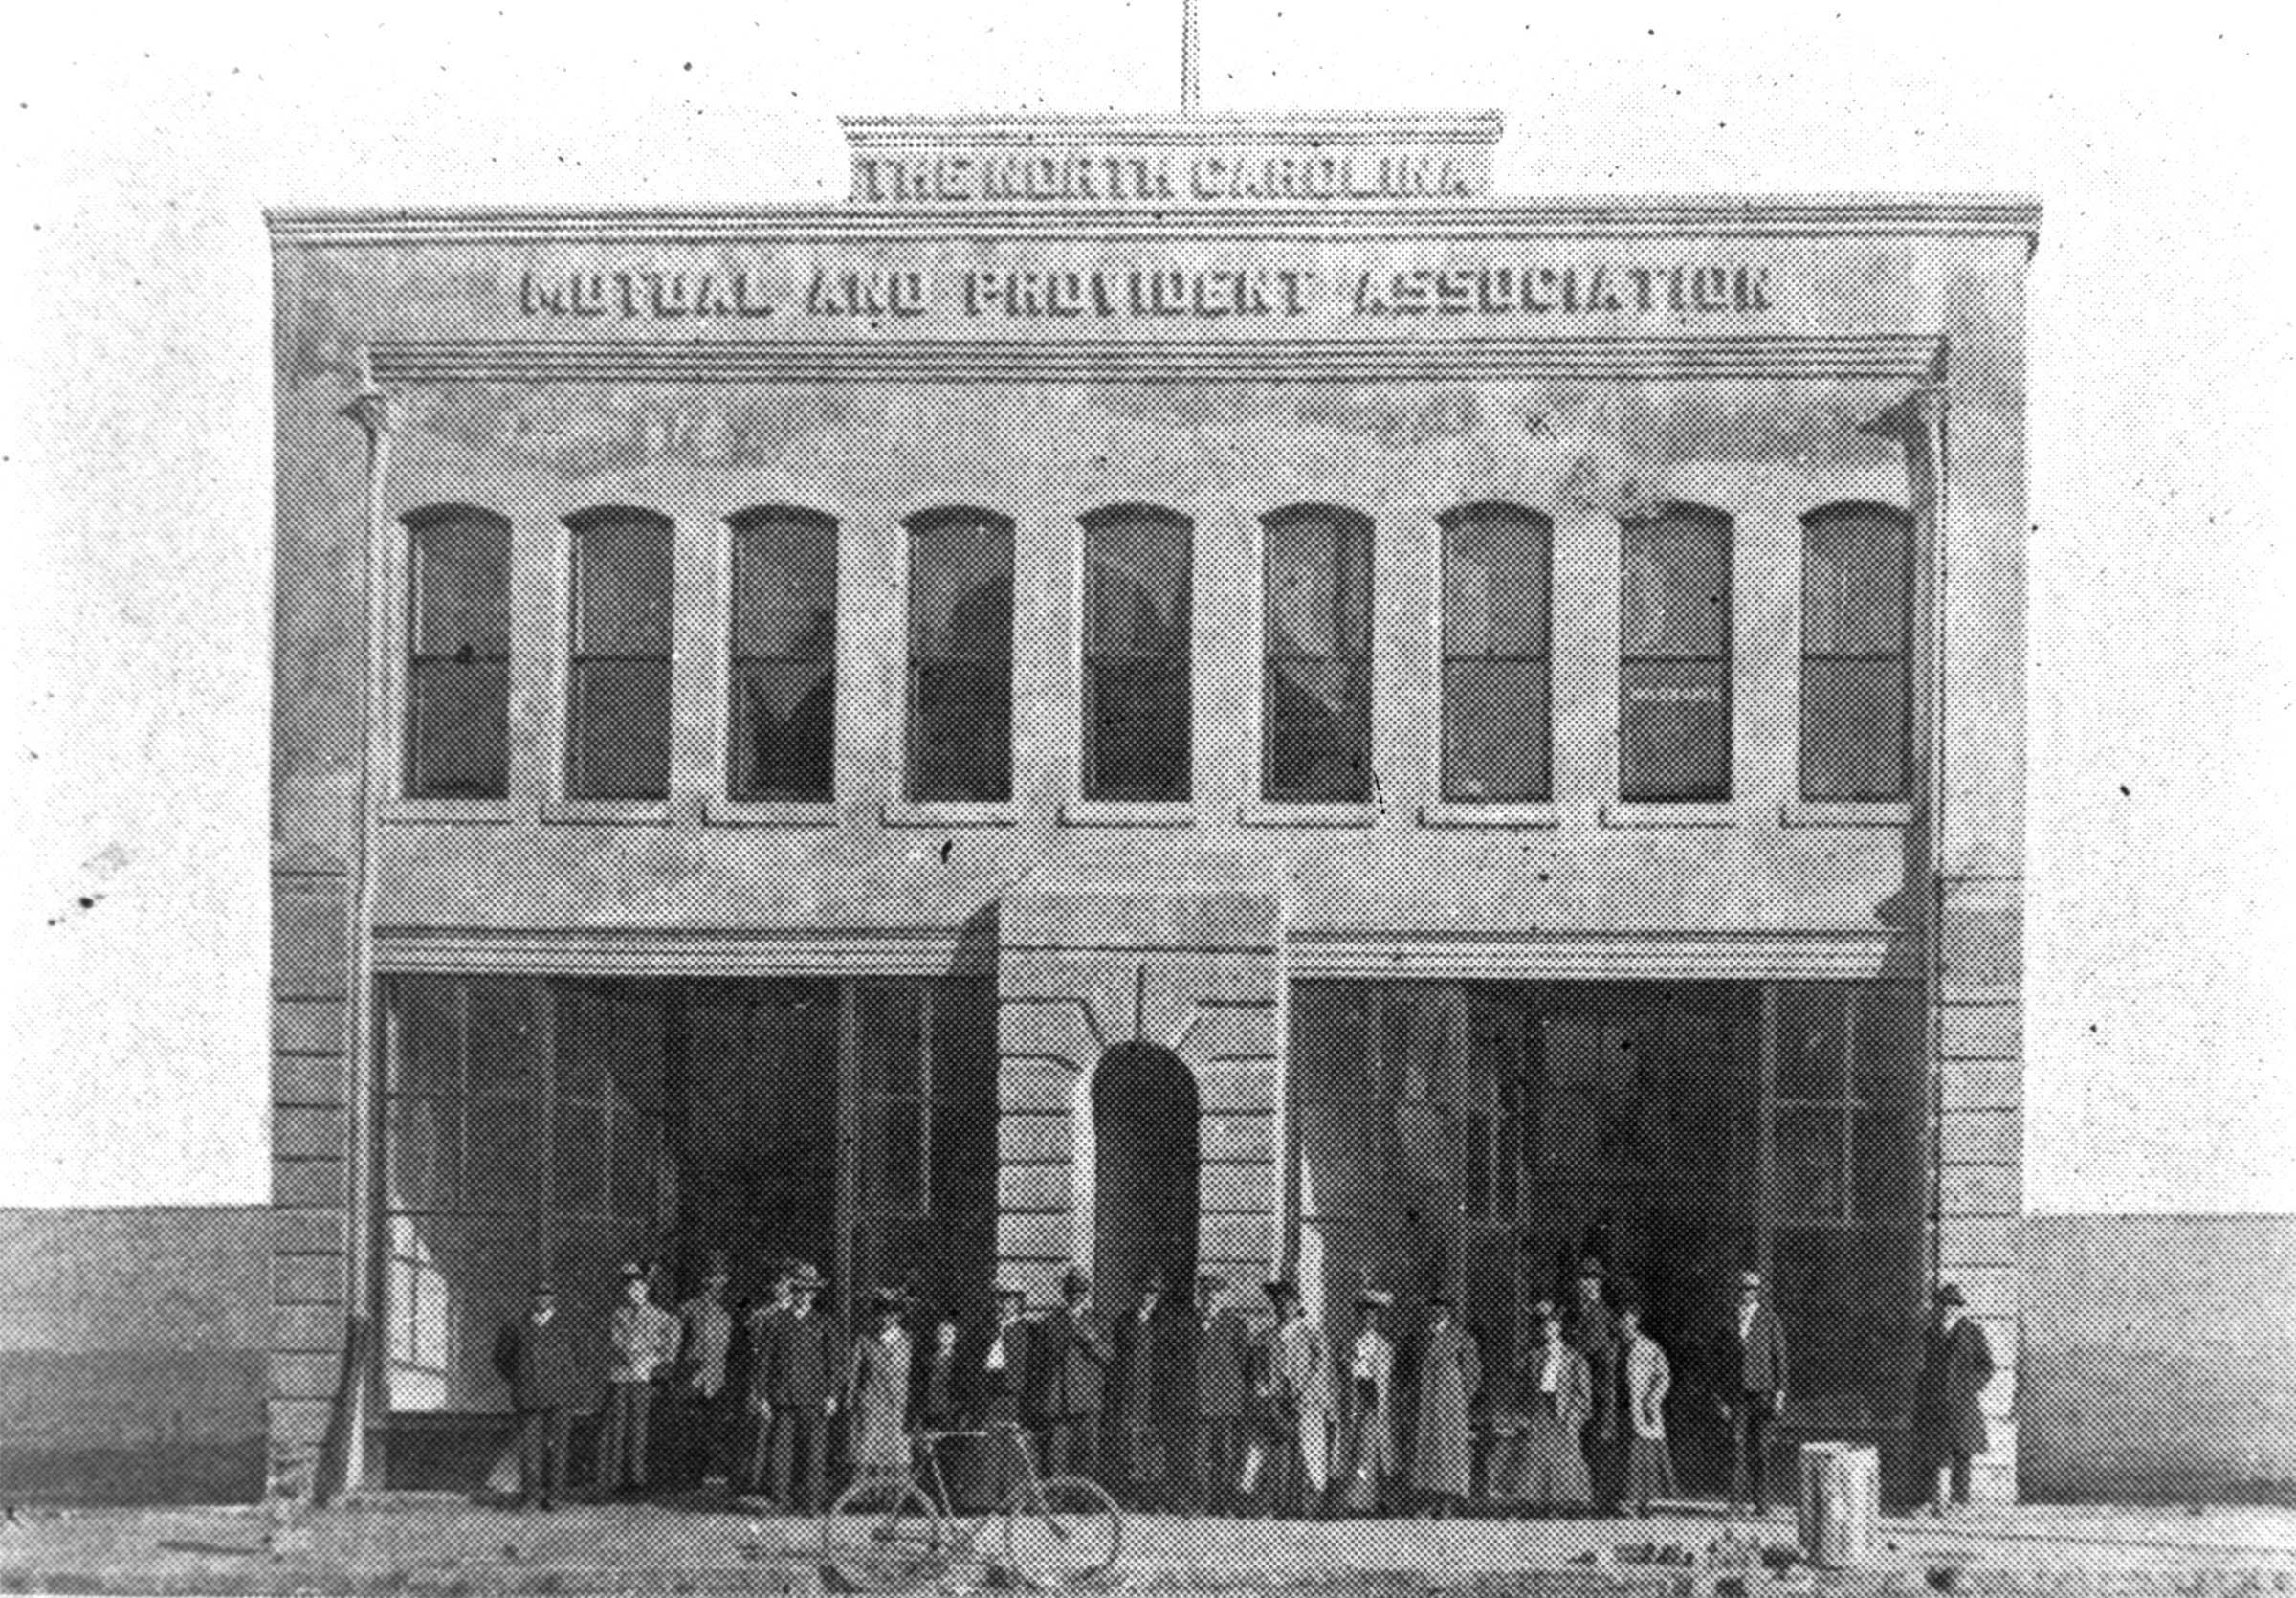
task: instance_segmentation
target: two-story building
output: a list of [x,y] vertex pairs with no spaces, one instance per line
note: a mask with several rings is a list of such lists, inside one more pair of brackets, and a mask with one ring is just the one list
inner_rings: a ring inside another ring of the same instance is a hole
[[2013,197],[1515,199],[1488,192],[1495,115],[852,120],[846,206],[275,212],[278,509],[275,809],[276,1439],[363,1481],[410,1469],[425,1431],[501,1408],[492,1334],[544,1275],[595,1324],[623,1260],[731,1251],[742,1291],[776,1254],[818,1260],[841,1299],[889,1282],[966,1313],[1001,1279],[1044,1299],[1071,1262],[1121,1297],[1143,1271],[1298,1272],[1313,1303],[1449,1287],[1502,1369],[1534,1302],[1597,1254],[1697,1377],[1740,1265],[1766,1267],[1797,1346],[1793,1420],[1814,1432],[1898,1438],[1919,1314],[1939,1278],[1960,1282],[2006,1360],[1986,1491],[2014,1490],[2024,600],[2023,289],[2039,208]]

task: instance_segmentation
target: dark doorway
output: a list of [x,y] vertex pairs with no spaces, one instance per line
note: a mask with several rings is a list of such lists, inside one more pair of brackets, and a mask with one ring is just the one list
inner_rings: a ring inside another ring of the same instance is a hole
[[1102,1300],[1113,1307],[1130,1302],[1143,1275],[1154,1271],[1169,1284],[1186,1284],[1196,1269],[1199,1221],[1199,1135],[1197,1092],[1188,1067],[1171,1052],[1142,1043],[1119,1045],[1105,1055],[1091,1088],[1095,1160],[1094,1274]]

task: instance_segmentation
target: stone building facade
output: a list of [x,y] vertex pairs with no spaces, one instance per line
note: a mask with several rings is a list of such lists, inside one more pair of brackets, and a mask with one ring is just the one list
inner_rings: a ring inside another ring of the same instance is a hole
[[1363,1284],[1459,1293],[1493,1358],[1511,1359],[1532,1307],[1592,1253],[1687,1352],[1705,1346],[1741,1263],[1765,1265],[1798,1339],[1797,1426],[1897,1443],[1919,1306],[1941,1276],[1960,1282],[2007,1360],[1985,1490],[2014,1487],[2024,585],[2023,290],[2039,208],[2014,197],[1527,200],[1489,192],[1496,116],[851,119],[854,197],[843,207],[275,213],[278,509],[275,793],[275,1439],[372,1481],[425,1431],[500,1408],[483,1347],[538,1275],[588,1313],[625,1257],[657,1257],[673,1277],[723,1248],[747,1290],[769,1254],[816,1258],[843,1296],[895,1282],[962,1315],[999,1278],[1044,1298],[1071,1263],[1121,1297],[1143,1271],[1295,1272],[1325,1305]]

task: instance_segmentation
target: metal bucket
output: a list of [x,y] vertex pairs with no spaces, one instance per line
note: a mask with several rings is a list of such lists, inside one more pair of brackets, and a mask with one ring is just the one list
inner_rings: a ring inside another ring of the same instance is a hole
[[1878,1510],[1879,1485],[1878,1455],[1873,1448],[1832,1442],[1812,1442],[1801,1446],[1799,1510],[1799,1540],[1805,1559],[1822,1569],[1846,1569],[1865,1564],[1871,1556]]

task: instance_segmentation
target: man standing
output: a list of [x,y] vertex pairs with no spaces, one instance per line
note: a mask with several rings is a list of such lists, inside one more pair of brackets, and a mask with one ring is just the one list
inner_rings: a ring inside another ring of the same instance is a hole
[[1936,1290],[1934,1318],[1925,1333],[1921,1365],[1914,1390],[1913,1427],[1917,1452],[1931,1491],[1930,1515],[1942,1519],[1950,1505],[1962,1508],[1969,1503],[1972,1460],[1989,1447],[1981,1395],[1996,1367],[1990,1345],[1980,1326],[1965,1315],[1965,1298],[1958,1287],[1948,1282]]
[[980,1414],[986,1434],[978,1484],[983,1507],[1000,1504],[1021,1478],[1022,1415],[1033,1356],[1034,1329],[1022,1316],[1024,1294],[1016,1285],[1000,1284],[995,1291],[995,1319],[963,1359],[968,1406]]
[[497,1370],[508,1385],[519,1425],[520,1509],[536,1503],[548,1512],[565,1496],[572,1412],[585,1402],[589,1392],[570,1335],[559,1316],[554,1287],[545,1282],[535,1285],[527,1316],[504,1327],[497,1340],[495,1358]]
[[1605,1300],[1603,1266],[1592,1256],[1581,1263],[1564,1340],[1586,1361],[1593,1393],[1593,1408],[1582,1439],[1596,1510],[1605,1515],[1614,1512],[1619,1501],[1615,1454],[1619,1429],[1621,1358],[1616,1321]]
[[724,1299],[731,1274],[723,1252],[713,1252],[708,1257],[701,1289],[679,1305],[678,1346],[673,1380],[681,1478],[690,1483],[701,1484],[726,1472],[728,1367],[734,1323]]
[[1741,1273],[1736,1309],[1725,1342],[1724,1397],[1731,1409],[1733,1454],[1731,1506],[1733,1514],[1745,1508],[1750,1476],[1755,1513],[1767,1515],[1767,1458],[1773,1428],[1785,1407],[1788,1378],[1787,1347],[1780,1321],[1764,1300],[1761,1273],[1750,1269]]
[[1297,1284],[1287,1278],[1269,1283],[1267,1290],[1278,1321],[1270,1341],[1268,1376],[1272,1417],[1278,1432],[1277,1466],[1270,1496],[1278,1513],[1300,1519],[1314,1514],[1328,1487],[1330,1437],[1333,1406],[1331,1351],[1321,1327],[1305,1316]]
[[608,1328],[609,1358],[606,1409],[600,1434],[597,1480],[601,1493],[642,1492],[648,1484],[649,1435],[654,1378],[673,1347],[676,1321],[651,1300],[649,1276],[642,1266],[630,1263],[623,1269],[623,1301],[613,1310]]
[[779,1327],[794,1308],[795,1261],[778,1258],[769,1265],[770,1295],[766,1302],[753,1310],[748,1319],[744,1350],[748,1371],[747,1406],[754,1430],[743,1477],[744,1490],[752,1496],[765,1497],[769,1482],[771,1431],[770,1370],[767,1352],[779,1338]]
[[1190,1508],[1198,1512],[1231,1509],[1235,1504],[1243,1457],[1244,1418],[1250,1387],[1248,1332],[1242,1314],[1225,1300],[1226,1279],[1208,1271],[1198,1277],[1196,1309],[1186,1325],[1180,1366],[1181,1399],[1188,1463]]
[[1115,1341],[1115,1395],[1113,1403],[1115,1433],[1125,1496],[1131,1507],[1142,1511],[1163,1507],[1170,1488],[1162,1433],[1168,1385],[1171,1335],[1162,1307],[1162,1281],[1153,1270],[1141,1274],[1137,1302],[1118,1326]]
[[1034,1348],[1035,1413],[1044,1436],[1043,1468],[1048,1476],[1093,1473],[1093,1442],[1100,1428],[1106,1369],[1112,1354],[1093,1317],[1091,1284],[1081,1272],[1071,1268],[1062,1281],[1063,1307],[1042,1321]]
[[791,1303],[787,1312],[769,1321],[760,1365],[769,1412],[767,1442],[769,1460],[768,1497],[784,1508],[808,1515],[820,1508],[825,1486],[828,1425],[837,1409],[839,1388],[845,1372],[840,1335],[834,1321],[815,1307],[824,1280],[813,1266],[800,1263],[791,1278]]

